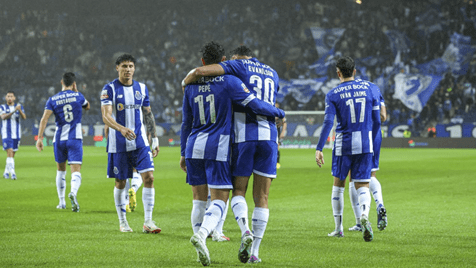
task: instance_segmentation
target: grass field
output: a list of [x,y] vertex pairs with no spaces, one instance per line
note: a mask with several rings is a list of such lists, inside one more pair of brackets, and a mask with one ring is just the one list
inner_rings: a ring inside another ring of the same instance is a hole
[[[330,174],[331,150],[324,151],[326,163],[320,170],[314,162],[314,150],[296,149],[282,149],[281,156],[282,167],[278,172],[278,177],[273,183],[270,194],[270,220],[260,249],[261,267],[476,267],[476,179],[476,150],[438,149],[382,149],[380,170],[377,175],[382,184],[384,201],[388,212],[389,224],[386,230],[381,232],[376,229],[376,215],[374,202],[369,219],[374,225],[374,241],[365,243],[360,233],[346,231],[344,238],[326,237],[334,227],[331,204],[332,178]],[[140,201],[136,211],[127,215],[133,233],[120,233],[113,198],[113,180],[106,178],[106,154],[104,148],[85,147],[81,187],[78,194],[81,211],[73,214],[69,202],[66,210],[56,210],[58,202],[55,185],[56,167],[51,146],[40,153],[32,146],[22,146],[15,158],[18,181],[0,179],[0,267],[19,266],[70,267],[77,266],[112,267],[201,267],[196,261],[196,252],[189,242],[192,232],[190,224],[191,190],[185,183],[185,174],[178,168],[179,148],[163,147],[155,162],[155,183],[156,195],[154,219],[163,232],[156,235],[142,234],[143,208]],[[231,241],[219,243],[207,240],[213,267],[245,266],[238,261],[237,254],[240,243],[240,232],[230,209],[224,228]],[[344,225],[345,230],[355,224],[346,188],[345,196]],[[70,170],[67,176],[67,194],[70,188]],[[249,195],[250,215],[254,206]],[[5,162],[5,154],[0,160],[2,169]],[[137,198],[141,200],[141,189]]]

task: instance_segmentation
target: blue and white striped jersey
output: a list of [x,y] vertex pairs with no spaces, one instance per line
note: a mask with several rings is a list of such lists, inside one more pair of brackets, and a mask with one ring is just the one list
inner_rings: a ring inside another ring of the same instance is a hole
[[188,159],[205,159],[219,161],[230,161],[230,148],[233,126],[232,105],[236,104],[242,107],[247,107],[257,113],[273,117],[283,117],[284,113],[272,105],[259,100],[249,91],[244,83],[236,77],[231,75],[224,75],[213,77],[204,77],[195,83],[188,85],[185,89],[183,103],[183,113],[181,137],[181,155]]
[[[330,116],[334,115],[337,117],[336,136],[334,147],[334,152],[336,156],[361,154],[373,152],[373,137],[372,132],[374,124],[373,118],[378,118],[372,116],[373,110],[380,111],[380,91],[376,85],[370,82],[362,80],[357,81],[352,81],[344,82],[327,93],[326,98],[326,103],[325,114]],[[378,120],[378,125],[380,125],[380,120]]]
[[[21,139],[21,116],[18,110],[8,119],[2,120],[2,139]],[[4,104],[0,106],[0,114],[10,113],[15,110],[16,104],[14,104],[10,106],[6,104]],[[24,109],[22,104],[21,109],[24,113]]]
[[[255,94],[257,98],[275,106],[276,96],[279,89],[279,77],[275,70],[269,66],[260,62],[255,58],[250,59],[232,60],[220,63],[226,74],[230,74],[240,78],[251,92]],[[234,142],[239,143],[249,141],[278,141],[277,129],[275,125],[275,118],[257,115],[246,108],[234,105],[234,125],[235,137]]]
[[145,84],[133,80],[132,85],[128,86],[123,85],[117,78],[115,80],[105,85],[101,93],[101,105],[112,105],[113,110],[112,115],[116,122],[134,131],[137,139],[131,140],[127,140],[120,132],[110,128],[107,143],[107,153],[129,152],[149,145],[147,138],[146,131],[143,122],[143,116],[142,107],[146,107],[150,106],[149,95],[148,90]]
[[52,111],[55,116],[55,120],[56,128],[53,140],[53,142],[60,141],[65,141],[75,139],[82,139],[82,127],[81,123],[82,115],[82,107],[87,105],[88,102],[85,98],[82,93],[70,90],[66,90],[58,93],[47,100],[45,108]]

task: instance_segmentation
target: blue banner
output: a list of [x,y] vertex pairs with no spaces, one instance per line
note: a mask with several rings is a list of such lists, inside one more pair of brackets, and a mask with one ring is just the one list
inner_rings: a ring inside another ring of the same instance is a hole
[[314,69],[315,73],[318,75],[323,76],[327,75],[327,73],[329,66],[333,66],[335,65],[334,48],[330,50],[316,62],[308,67],[310,68],[308,69]]
[[442,57],[443,61],[448,64],[448,65],[456,76],[466,74],[472,57],[474,53],[474,48],[471,47],[471,37],[458,34],[454,33],[450,39],[450,43],[451,42],[445,51]]
[[447,63],[441,58],[438,58],[431,61],[417,65],[416,68],[420,70],[420,72],[424,73],[425,74],[430,74],[439,76],[443,76],[449,69],[449,67]]
[[394,30],[389,30],[385,32],[385,33],[388,37],[393,54],[394,54],[395,57],[399,51],[402,53],[402,58],[404,54],[409,53],[412,46],[412,43],[410,39],[404,33]]
[[277,97],[278,102],[282,101],[287,94],[291,94],[296,101],[303,103],[307,103],[322,86],[327,79],[327,77],[321,77],[323,78],[311,79],[293,79],[289,81],[280,80],[280,90]]
[[394,99],[400,99],[405,106],[414,111],[421,112],[426,103],[431,96],[443,77],[441,76],[428,75],[418,74],[406,74],[400,73],[394,76],[395,84],[395,92],[393,96]]
[[346,30],[342,28],[338,28],[326,29],[318,27],[310,27],[311,32],[313,37],[315,41],[317,51],[320,58],[326,55],[335,45]]

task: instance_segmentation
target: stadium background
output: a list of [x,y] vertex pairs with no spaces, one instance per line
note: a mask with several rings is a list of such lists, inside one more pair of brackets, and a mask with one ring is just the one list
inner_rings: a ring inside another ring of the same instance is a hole
[[[418,139],[430,136],[428,130],[435,126],[437,137],[470,138],[473,145],[476,137],[475,78],[476,68],[475,45],[476,3],[468,0],[446,1],[439,0],[423,1],[354,1],[348,0],[326,1],[124,1],[42,1],[21,0],[0,2],[0,90],[2,97],[8,89],[15,91],[19,102],[24,106],[29,119],[23,121],[24,144],[33,144],[46,99],[59,91],[61,75],[66,71],[74,71],[78,76],[79,89],[91,103],[91,110],[84,114],[83,122],[86,132],[86,141],[99,142],[103,131],[98,94],[104,84],[116,78],[114,62],[117,55],[124,52],[132,53],[138,59],[135,79],[146,83],[149,89],[152,107],[162,139],[175,145],[180,130],[182,95],[179,83],[189,70],[199,65],[199,49],[206,41],[217,40],[229,50],[241,44],[251,47],[258,58],[276,69],[281,79],[278,100],[286,111],[323,110],[325,93],[336,84],[333,60],[340,55],[350,55],[357,61],[358,76],[379,84],[385,97],[389,120],[384,124],[385,136],[399,138],[405,135]],[[319,120],[307,118],[297,122],[290,122],[287,135],[292,143],[313,136],[320,125]],[[51,121],[45,135],[50,135],[55,131]],[[304,133],[295,129],[307,129]]]

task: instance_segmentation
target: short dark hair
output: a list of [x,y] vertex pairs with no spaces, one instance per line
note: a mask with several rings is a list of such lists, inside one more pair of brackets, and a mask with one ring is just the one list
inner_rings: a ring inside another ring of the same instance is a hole
[[123,54],[119,56],[116,60],[115,65],[116,63],[116,66],[121,64],[123,62],[129,61],[134,63],[135,66],[136,60],[131,54],[126,54],[128,53],[124,54]]
[[338,59],[336,63],[336,68],[338,68],[344,78],[352,77],[355,68],[355,64],[354,60],[350,57],[349,56],[345,56]]
[[64,86],[68,87],[72,85],[76,80],[76,77],[74,73],[70,72],[65,72],[67,73],[64,73],[62,78]]
[[225,49],[219,44],[215,42],[211,41],[203,46],[202,50],[201,48],[202,57],[207,65],[210,64],[215,64],[221,62],[221,61],[224,55],[225,57]]
[[12,94],[15,96],[15,92],[11,90],[7,91],[6,95],[11,93]]
[[233,50],[232,49],[231,55],[246,56],[252,56],[252,52],[251,49],[246,46],[243,45],[238,47]]

